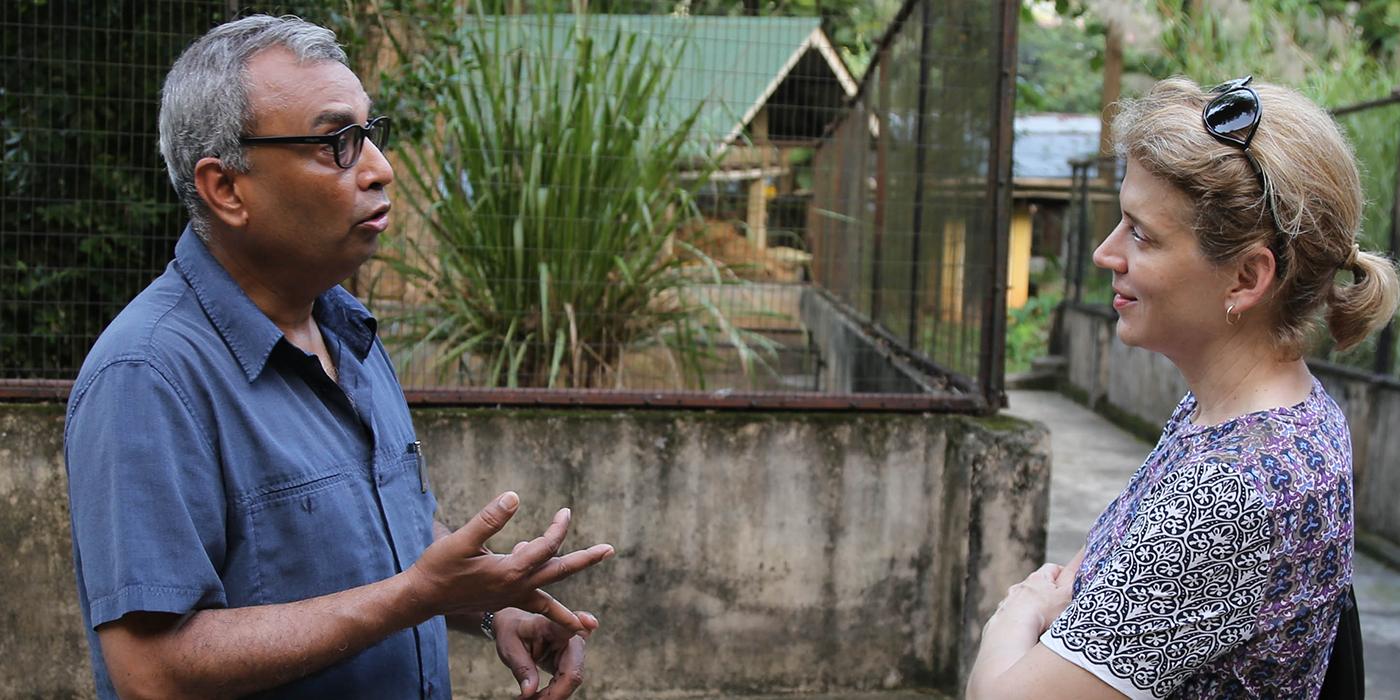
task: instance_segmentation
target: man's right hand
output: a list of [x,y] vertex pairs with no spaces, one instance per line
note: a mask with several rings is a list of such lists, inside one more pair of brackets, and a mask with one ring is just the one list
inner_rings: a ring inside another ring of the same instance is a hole
[[509,555],[494,554],[486,548],[487,541],[501,530],[519,509],[519,497],[513,492],[504,492],[460,529],[435,541],[405,573],[411,599],[427,618],[441,614],[495,611],[509,606],[540,614],[575,632],[583,632],[585,628],[577,615],[540,589],[602,561],[615,553],[612,545],[600,544],[559,557],[558,552],[567,533],[570,517],[569,509],[561,509],[541,537],[516,545]]

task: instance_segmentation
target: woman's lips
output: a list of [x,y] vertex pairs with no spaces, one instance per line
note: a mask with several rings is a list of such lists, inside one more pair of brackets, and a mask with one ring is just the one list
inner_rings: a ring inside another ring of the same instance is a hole
[[1135,298],[1126,297],[1121,294],[1115,294],[1113,300],[1112,304],[1115,310],[1121,310],[1126,307],[1137,302]]

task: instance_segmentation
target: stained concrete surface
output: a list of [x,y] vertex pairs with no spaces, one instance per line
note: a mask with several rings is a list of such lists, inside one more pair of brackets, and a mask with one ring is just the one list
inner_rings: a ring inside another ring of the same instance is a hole
[[[1118,494],[1153,446],[1114,426],[1106,419],[1058,393],[1039,391],[1010,391],[1008,414],[1044,423],[1051,431],[1052,469],[1047,551],[1048,560],[1063,563],[1083,545],[1083,538],[1100,511]],[[1360,610],[1369,700],[1400,700],[1400,658],[1400,573],[1359,552],[1354,563],[1354,584]]]

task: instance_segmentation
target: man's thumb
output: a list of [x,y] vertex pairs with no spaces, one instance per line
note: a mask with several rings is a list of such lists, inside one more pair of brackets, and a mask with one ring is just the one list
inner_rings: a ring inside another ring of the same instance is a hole
[[457,532],[468,538],[464,544],[472,551],[479,550],[493,536],[499,532],[517,511],[519,504],[519,497],[514,491],[508,491],[499,495],[495,500],[480,511]]
[[520,667],[513,669],[520,687],[520,695],[522,699],[532,697],[537,690],[538,684],[536,673],[531,667]]

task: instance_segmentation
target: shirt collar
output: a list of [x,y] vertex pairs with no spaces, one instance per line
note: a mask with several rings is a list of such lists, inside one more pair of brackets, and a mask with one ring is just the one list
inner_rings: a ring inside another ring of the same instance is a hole
[[[286,337],[281,330],[259,309],[210,252],[202,240],[187,225],[175,247],[175,265],[190,286],[202,308],[237,360],[250,382],[256,380],[265,368],[275,346]],[[337,336],[362,362],[371,349],[377,329],[377,321],[359,301],[337,284],[321,294],[313,306],[313,316],[319,324]]]

